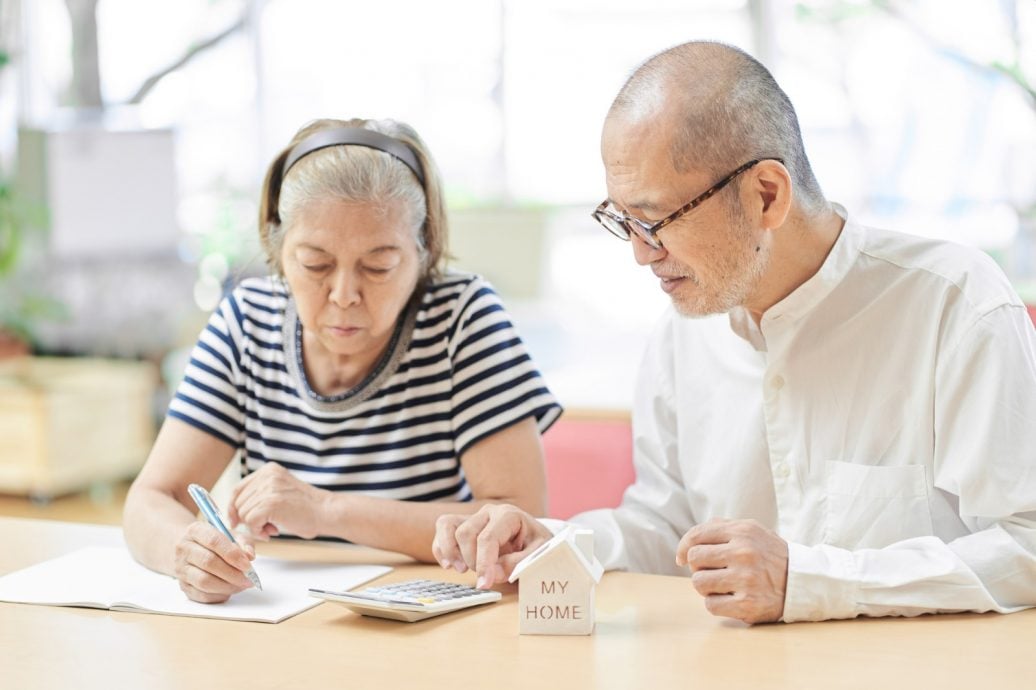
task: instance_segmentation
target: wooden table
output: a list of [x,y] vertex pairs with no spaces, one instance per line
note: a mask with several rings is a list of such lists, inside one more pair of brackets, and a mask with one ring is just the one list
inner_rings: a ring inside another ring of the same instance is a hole
[[[398,687],[445,688],[769,688],[978,689],[1036,688],[1036,610],[1012,614],[929,616],[912,619],[869,619],[750,627],[710,616],[687,581],[680,578],[609,572],[597,589],[597,631],[590,637],[518,636],[517,590],[506,586],[503,602],[410,625],[363,617],[327,602],[276,625],[82,609],[0,603],[0,689],[64,688],[118,690],[129,688],[301,689]],[[0,574],[88,545],[121,543],[115,528],[0,517]],[[397,568],[378,582],[425,577],[471,582],[472,577],[414,563],[398,555],[364,549],[313,544],[277,543],[259,549],[265,555],[346,563],[383,562]]]

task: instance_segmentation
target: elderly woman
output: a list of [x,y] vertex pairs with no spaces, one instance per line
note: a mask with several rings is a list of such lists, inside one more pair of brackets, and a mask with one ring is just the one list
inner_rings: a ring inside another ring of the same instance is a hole
[[200,520],[186,487],[193,482],[210,488],[238,452],[243,479],[232,493],[228,513],[232,526],[247,525],[250,538],[263,540],[282,533],[308,538],[329,536],[430,560],[436,519],[443,513],[473,512],[488,502],[514,503],[538,515],[545,511],[545,480],[540,435],[561,414],[492,288],[479,276],[442,271],[447,230],[441,183],[425,145],[410,127],[393,121],[319,121],[304,127],[267,169],[258,232],[273,275],[244,281],[219,305],[200,337],[149,458],[126,498],[124,530],[132,554],[146,566],[175,576],[192,600],[217,603],[252,585],[244,575],[255,553],[247,537],[240,548]]

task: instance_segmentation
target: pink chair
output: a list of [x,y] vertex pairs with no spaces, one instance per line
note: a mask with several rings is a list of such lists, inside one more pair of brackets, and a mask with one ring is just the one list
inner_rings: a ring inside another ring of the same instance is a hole
[[1036,305],[1031,305],[1027,307],[1030,316],[1035,326],[1036,326]]
[[548,487],[549,516],[564,519],[589,509],[618,506],[624,491],[634,480],[632,460],[632,435],[628,413],[566,412],[543,437]]

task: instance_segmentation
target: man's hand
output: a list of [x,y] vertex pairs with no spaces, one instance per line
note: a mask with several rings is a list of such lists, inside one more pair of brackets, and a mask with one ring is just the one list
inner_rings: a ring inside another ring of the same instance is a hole
[[476,586],[485,589],[496,583],[505,581],[517,563],[529,553],[552,536],[550,531],[531,515],[511,505],[491,504],[484,506],[473,515],[443,515],[438,518],[432,549],[434,557],[445,568],[453,568],[460,572],[472,569],[478,576]]
[[277,463],[267,463],[236,486],[231,496],[228,514],[232,529],[241,523],[245,523],[254,537],[265,541],[283,531],[308,539],[318,536],[322,527],[324,507],[331,493],[313,486],[297,478]]
[[714,615],[736,618],[747,623],[777,622],[783,614],[788,569],[788,545],[782,538],[753,520],[729,520],[715,519],[690,529],[679,542],[676,554],[676,565],[687,565],[692,573],[692,585],[704,596],[707,610]]

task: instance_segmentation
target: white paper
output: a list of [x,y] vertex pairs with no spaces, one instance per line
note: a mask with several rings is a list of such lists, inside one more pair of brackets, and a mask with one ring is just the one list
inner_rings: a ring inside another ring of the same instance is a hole
[[163,614],[276,623],[319,604],[322,600],[308,596],[308,588],[348,590],[391,571],[388,566],[334,564],[284,560],[259,556],[252,563],[263,585],[263,591],[248,589],[219,604],[204,604],[188,600],[174,578],[151,571],[136,562],[124,547],[89,547],[0,577],[0,601],[19,603],[88,607]]

